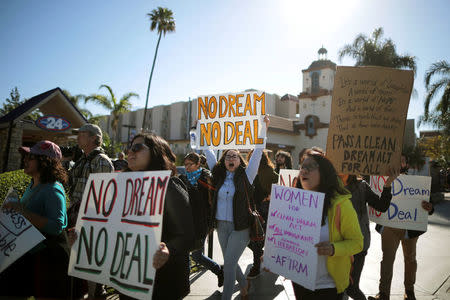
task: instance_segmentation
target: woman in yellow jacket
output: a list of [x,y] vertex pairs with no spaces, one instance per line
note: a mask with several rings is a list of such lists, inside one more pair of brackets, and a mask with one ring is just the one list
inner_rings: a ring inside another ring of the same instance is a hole
[[322,224],[319,243],[315,245],[318,253],[318,263],[316,281],[316,288],[313,292],[293,282],[294,293],[297,299],[328,299],[342,299],[343,293],[349,284],[352,261],[352,255],[359,253],[363,247],[363,238],[356,213],[350,200],[351,194],[339,183],[337,173],[331,162],[317,151],[307,150],[301,160],[299,178],[297,187],[304,189],[325,193],[325,197],[322,218]]

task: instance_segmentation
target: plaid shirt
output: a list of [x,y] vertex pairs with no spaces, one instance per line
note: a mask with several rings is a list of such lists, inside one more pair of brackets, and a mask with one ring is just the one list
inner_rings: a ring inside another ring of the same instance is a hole
[[[77,219],[80,205],[87,180],[89,177],[90,173],[109,173],[114,172],[113,164],[107,155],[103,153],[99,153],[93,157],[89,164],[88,157],[90,156],[83,155],[71,171],[71,181],[70,206],[68,210],[69,226],[68,228],[75,226]],[[97,147],[92,151],[101,151],[101,147]]]

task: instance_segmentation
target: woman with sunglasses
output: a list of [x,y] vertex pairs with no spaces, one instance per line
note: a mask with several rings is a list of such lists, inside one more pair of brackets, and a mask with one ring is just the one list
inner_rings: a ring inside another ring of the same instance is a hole
[[294,292],[297,299],[342,299],[343,293],[349,284],[352,255],[359,253],[363,247],[363,238],[356,213],[350,200],[351,195],[340,183],[335,169],[330,161],[319,152],[309,149],[305,153],[301,161],[299,177],[296,187],[308,190],[325,193],[320,235],[320,242],[316,245],[318,256],[316,283],[316,291],[311,291],[298,284],[293,283]]
[[[240,285],[241,295],[241,299],[248,299],[249,281],[247,281],[241,269],[238,264],[238,262],[250,239],[249,235],[250,217],[248,200],[254,209],[252,185],[257,173],[263,149],[257,147],[254,151],[248,165],[238,150],[225,150],[218,163],[213,152],[209,150],[205,151],[207,159],[208,165],[212,170],[213,182],[215,189],[213,199],[213,207],[212,211],[215,217],[217,232],[224,259],[224,284],[222,296],[222,300],[228,300],[232,297],[235,281],[236,279]],[[269,119],[266,115],[264,119],[267,128],[269,124]]]
[[157,269],[155,277],[155,284],[153,290],[153,299],[181,299],[190,293],[189,278],[189,252],[194,239],[194,232],[191,208],[189,202],[189,197],[184,184],[179,178],[174,176],[176,172],[175,161],[175,156],[167,142],[162,138],[154,134],[138,134],[133,138],[128,154],[128,168],[124,171],[141,171],[164,170],[172,170],[172,176],[169,182],[165,198],[162,230],[160,248],[155,254],[153,260],[153,265]]
[[65,191],[63,185],[67,183],[67,174],[61,163],[62,154],[59,146],[49,141],[40,141],[31,148],[23,147],[18,149],[24,156],[24,172],[32,178],[30,183],[21,199],[17,202],[7,202],[2,207],[3,212],[11,210],[19,213],[38,229],[47,239],[37,245],[16,261],[0,274],[0,293],[4,296],[26,296],[68,298],[69,284],[67,273],[69,258],[69,250],[67,246],[67,237],[63,229],[67,226],[66,203]]
[[224,275],[221,266],[211,259],[203,254],[204,250],[204,245],[206,237],[212,227],[211,216],[211,211],[212,195],[214,188],[212,185],[212,176],[209,170],[201,167],[201,156],[194,152],[185,155],[184,162],[186,173],[179,176],[187,186],[194,221],[195,241],[193,249],[195,249],[191,254],[193,260],[198,264],[202,265],[215,274],[218,279],[218,285],[219,287],[223,286]]

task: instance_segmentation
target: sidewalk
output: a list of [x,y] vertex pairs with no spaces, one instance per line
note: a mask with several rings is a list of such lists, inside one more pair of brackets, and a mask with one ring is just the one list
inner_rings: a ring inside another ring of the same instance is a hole
[[[436,205],[434,215],[429,218],[428,231],[419,238],[417,246],[417,257],[418,267],[415,291],[417,299],[450,299],[450,193],[445,193],[445,200]],[[260,276],[252,281],[252,285],[249,294],[249,299],[295,299],[290,281],[274,274],[262,272]],[[380,235],[375,230],[375,224],[371,222],[371,229],[372,239],[361,278],[360,287],[366,296],[375,295],[378,291],[378,287],[380,263],[382,255]],[[222,288],[217,288],[217,277],[210,271],[203,270],[191,275],[191,292],[185,299],[191,300],[210,299],[220,299]],[[403,255],[400,245],[394,266],[394,274],[392,283],[391,300],[403,300],[404,289],[403,284]],[[252,251],[247,248],[239,261],[242,270],[247,274],[253,261]],[[224,263],[216,233],[214,234],[213,257],[219,264]],[[239,287],[236,283],[233,299],[240,299],[239,292]]]

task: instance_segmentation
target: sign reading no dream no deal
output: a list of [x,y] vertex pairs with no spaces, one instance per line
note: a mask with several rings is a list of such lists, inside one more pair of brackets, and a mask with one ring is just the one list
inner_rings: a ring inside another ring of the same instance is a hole
[[158,248],[161,236],[161,229],[163,218],[165,196],[170,176],[170,171],[148,171],[146,172],[133,172],[90,174],[84,191],[76,226],[78,238],[71,250],[69,269],[69,275],[104,284],[111,286],[123,293],[137,299],[151,299],[155,277],[155,270],[152,264],[154,254]]
[[286,186],[291,187],[296,187],[297,182],[298,180],[299,170],[285,169],[280,169],[278,180],[278,185]]
[[[381,225],[396,228],[416,230],[423,231],[427,231],[428,217],[428,212],[422,208],[421,201],[429,201],[430,197],[431,183],[431,177],[425,176],[400,175],[392,184],[392,201],[387,211],[383,213],[376,210],[369,206],[368,211],[370,220]],[[370,185],[373,191],[380,196],[387,177],[379,176],[371,176],[370,181]]]
[[232,94],[223,94],[207,96],[200,96],[197,100],[197,117],[199,121],[196,130],[196,149],[244,149],[265,148],[266,126],[264,122],[266,93],[258,91],[249,92]]
[[337,67],[333,91],[330,124],[327,140],[327,156],[333,163],[338,173],[345,174],[368,175],[387,175],[389,167],[400,167],[400,159],[403,142],[404,129],[414,77],[413,71],[395,69],[382,67]]
[[318,259],[317,254],[317,249],[313,246],[320,241],[320,236],[322,212],[324,198],[324,194],[316,192],[272,184],[271,197],[265,242],[264,259],[264,266],[272,272],[283,276],[311,290],[315,289],[316,276]]

